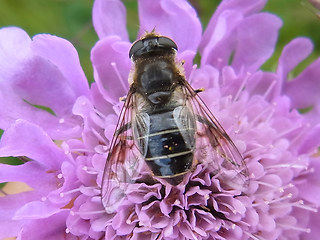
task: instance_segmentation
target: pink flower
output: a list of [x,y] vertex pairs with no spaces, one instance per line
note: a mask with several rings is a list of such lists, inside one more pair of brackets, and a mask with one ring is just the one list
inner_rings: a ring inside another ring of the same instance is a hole
[[[95,82],[89,87],[80,65],[77,53],[69,41],[43,33],[31,39],[22,29],[12,27],[0,29],[0,128],[5,129],[0,144],[0,156],[17,156],[26,160],[24,164],[16,166],[0,164],[0,182],[24,182],[33,190],[0,197],[0,238],[13,237],[21,239],[168,239],[316,239],[319,233],[319,215],[316,210],[320,202],[319,177],[317,173],[320,169],[318,148],[320,144],[320,97],[319,93],[320,59],[316,60],[299,75],[288,81],[288,75],[312,50],[312,44],[308,38],[293,39],[283,50],[279,60],[276,72],[264,72],[259,68],[272,55],[281,23],[280,18],[268,13],[260,12],[266,0],[225,0],[219,5],[203,35],[199,20],[194,9],[184,0],[139,1],[140,35],[155,28],[157,32],[175,40],[179,48],[177,59],[183,60],[187,79],[194,88],[204,87],[206,91],[199,94],[226,130],[244,157],[250,176],[250,183],[244,190],[230,185],[219,176],[200,165],[189,175],[186,184],[173,187],[168,184],[148,180],[149,172],[143,173],[145,182],[132,184],[125,199],[120,203],[116,212],[108,213],[101,203],[101,182],[109,146],[122,104],[118,98],[126,95],[129,88],[127,80],[132,63],[128,57],[130,44],[125,24],[125,8],[119,0],[96,0],[93,9],[93,23],[100,39],[92,50],[91,57],[94,69]],[[198,50],[201,56],[200,66],[193,66],[193,59]],[[298,109],[308,109],[308,113],[301,114]]]

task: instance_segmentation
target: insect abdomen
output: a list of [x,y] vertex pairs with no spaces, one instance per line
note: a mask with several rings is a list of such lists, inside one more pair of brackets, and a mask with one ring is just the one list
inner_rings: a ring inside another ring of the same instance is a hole
[[189,139],[193,139],[195,129],[191,128],[183,129],[178,126],[173,116],[173,110],[163,112],[154,114],[150,114],[150,129],[148,137],[148,142],[147,153],[145,159],[148,166],[156,177],[165,178],[170,184],[175,185],[179,184],[183,180],[183,176],[191,170],[193,159],[193,153],[194,143],[187,140],[182,136],[185,135],[193,136]]

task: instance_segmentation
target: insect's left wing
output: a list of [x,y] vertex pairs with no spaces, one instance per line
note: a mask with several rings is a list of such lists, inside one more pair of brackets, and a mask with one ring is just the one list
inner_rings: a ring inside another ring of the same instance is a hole
[[132,124],[132,116],[135,116],[134,102],[135,96],[132,92],[129,92],[121,112],[119,118],[116,130],[112,140],[104,171],[101,188],[102,202],[107,212],[111,213],[115,211],[125,196],[125,193],[130,183],[134,182],[138,176],[144,164],[142,153],[139,149],[135,140]]
[[197,120],[196,147],[195,155],[198,160],[208,166],[215,175],[219,176],[223,183],[229,186],[243,189],[248,185],[249,176],[247,168],[242,156],[231,139],[205,104],[194,89],[185,81],[184,89],[186,97],[186,104],[193,112]]

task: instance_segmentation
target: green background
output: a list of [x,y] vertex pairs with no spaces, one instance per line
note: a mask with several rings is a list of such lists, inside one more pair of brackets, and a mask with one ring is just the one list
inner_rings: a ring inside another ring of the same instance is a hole
[[[49,33],[70,40],[76,48],[80,56],[81,63],[89,81],[93,81],[92,68],[90,61],[90,50],[98,39],[92,26],[91,19],[92,0],[0,0],[0,26],[7,26],[11,25],[18,26],[24,29],[32,36],[38,33]],[[320,51],[320,19],[315,13],[311,11],[311,7],[306,0],[269,0],[269,1],[264,11],[274,13],[283,19],[283,26],[280,32],[279,41],[274,55],[262,68],[266,70],[274,70],[280,52],[284,45],[297,36],[307,36],[311,38],[315,45],[315,52],[307,62],[300,67],[300,70],[317,57]],[[214,0],[194,0],[190,1],[197,10],[204,26],[207,24],[216,7],[220,1]],[[131,39],[134,40],[138,27],[137,4],[135,0],[124,0],[127,10],[127,14],[129,21],[128,27]]]
[[[0,0],[0,27],[7,26],[18,26],[26,30],[30,36],[40,33],[48,33],[65,38],[72,42],[79,53],[81,64],[89,81],[93,81],[93,72],[90,60],[90,50],[98,39],[91,22],[92,0]],[[277,60],[284,45],[297,36],[305,36],[310,37],[313,41],[315,46],[315,50],[309,58],[300,64],[293,74],[296,75],[319,56],[320,50],[320,17],[316,15],[306,0],[270,0],[267,5],[264,11],[274,13],[283,19],[283,26],[280,31],[279,39],[274,56],[261,67],[265,70],[275,70]],[[214,0],[194,0],[190,1],[198,12],[204,27],[204,29],[220,1]],[[127,8],[128,28],[131,40],[135,38],[138,28],[137,3],[133,0],[123,0]],[[0,162],[12,163],[12,159],[0,159]]]

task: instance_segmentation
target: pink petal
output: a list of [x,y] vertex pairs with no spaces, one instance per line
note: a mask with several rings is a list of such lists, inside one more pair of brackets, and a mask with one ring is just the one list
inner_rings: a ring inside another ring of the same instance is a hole
[[237,40],[234,57],[232,62],[232,66],[239,71],[243,66],[248,72],[253,72],[257,70],[272,54],[274,50],[276,43],[278,35],[278,31],[282,24],[280,19],[274,15],[266,13],[259,14],[253,15],[245,19],[241,23],[238,27],[237,32]]
[[58,207],[49,205],[49,204],[42,201],[34,201],[27,203],[22,207],[16,211],[13,217],[13,220],[32,219],[40,219],[49,217],[57,213],[61,212],[61,209]]
[[20,67],[15,71],[14,75],[11,79],[7,79],[8,85],[10,84],[14,93],[18,95],[23,100],[35,105],[39,105],[48,107],[53,110],[56,115],[61,116],[70,115],[73,104],[77,96],[75,94],[68,81],[62,74],[57,67],[51,63],[46,59],[36,56],[28,59],[20,63]]
[[236,29],[239,24],[243,19],[243,17],[240,13],[236,11],[230,10],[231,11],[226,11],[219,15],[215,20],[214,28],[210,29],[211,35],[206,38],[205,43],[206,44],[202,43],[201,50],[201,65],[210,64],[217,68],[221,68],[224,66],[228,65],[228,62],[233,50],[234,40],[235,42],[235,37],[234,37]]
[[[16,28],[4,28],[0,30],[0,106],[0,125],[2,129],[8,128],[16,119],[23,118],[34,122],[40,125],[56,138],[65,138],[66,135],[73,135],[77,134],[77,122],[72,115],[71,111],[74,101],[79,95],[88,94],[88,85],[79,64],[79,60],[75,51],[71,44],[64,40],[59,38],[45,35],[36,36],[33,43],[23,30]],[[35,105],[44,106],[54,111],[55,116],[44,110],[34,106]]]
[[16,237],[21,228],[23,224],[23,221],[15,221],[11,220],[5,221],[0,220],[0,239],[4,239],[12,237]]
[[0,202],[1,206],[0,211],[0,221],[4,220],[11,219],[17,210],[18,209],[20,208],[25,204],[31,201],[33,201],[39,198],[40,194],[34,191],[28,191],[30,192],[25,192],[11,195],[7,195],[4,197],[0,197]]
[[113,104],[119,104],[119,97],[125,96],[128,92],[129,86],[128,81],[128,77],[131,66],[131,62],[128,55],[131,44],[125,41],[121,41],[119,37],[114,36],[105,38],[97,42],[97,43],[92,50],[91,57],[93,63],[95,78],[96,82],[101,93],[106,100]]
[[307,136],[303,139],[302,143],[299,147],[299,153],[302,154],[306,153],[310,153],[316,149],[320,146],[320,123],[318,123],[318,124],[308,131]]
[[264,96],[268,100],[272,100],[279,96],[279,93],[276,91],[275,86],[276,83],[281,82],[276,74],[272,72],[257,71],[249,77],[246,86],[251,95],[259,95]]
[[304,233],[301,237],[300,239],[303,240],[314,240],[319,238],[320,234],[320,215],[317,211],[316,213],[312,213],[311,212],[309,221],[308,226],[308,228],[311,230],[310,233]]
[[293,40],[285,46],[282,52],[278,62],[279,62],[277,70],[277,74],[284,80],[286,80],[288,76],[288,73],[291,71],[302,61],[311,53],[313,49],[313,45],[310,39],[301,37]]
[[25,204],[36,199],[40,198],[39,194],[33,191],[28,191],[30,192],[25,192],[17,194],[12,195],[8,195],[4,197],[0,197],[0,204],[1,208],[0,209],[0,239],[2,239],[6,237],[12,237],[17,236],[17,235],[20,230],[23,223],[23,221],[12,220],[13,215],[14,215],[17,210],[18,209]]
[[119,36],[123,41],[128,41],[128,35],[126,27],[126,11],[125,7],[121,1],[117,0],[97,0],[94,2],[92,15],[93,17],[93,24],[96,31],[100,39],[108,36],[115,35]]
[[247,16],[253,13],[258,12],[263,8],[267,1],[268,0],[231,0],[227,1],[222,1],[219,5],[211,19],[203,35],[201,42],[201,49],[205,48],[208,44],[211,38],[214,34],[218,20],[219,19],[221,14],[225,14],[228,12],[233,12],[243,16]]
[[196,52],[189,50],[187,50],[183,52],[178,51],[177,57],[178,61],[183,62],[183,66],[185,74],[187,80],[190,80],[190,74],[192,73],[193,69],[193,60],[196,54]]
[[[89,96],[89,87],[88,82],[80,65],[79,57],[77,52],[73,45],[68,41],[62,38],[46,34],[41,34],[35,36],[31,45],[31,48],[34,53],[35,54],[44,58],[48,60],[56,66],[67,81],[68,85],[68,88],[70,88],[75,96],[83,96],[81,95]],[[56,102],[59,99],[55,99]],[[52,89],[49,90],[52,91]]]
[[15,27],[8,27],[0,29],[0,69],[1,69],[0,73],[0,77],[4,79],[6,77],[10,76],[12,70],[14,70],[16,62],[20,59],[24,58],[30,54],[30,50],[29,47],[31,43],[31,39],[25,31],[19,28]]
[[0,82],[0,128],[5,129],[9,128],[16,120],[22,118],[29,121],[34,123],[40,126],[47,131],[50,136],[55,139],[63,139],[71,137],[79,136],[81,130],[76,121],[69,118],[61,118],[51,114],[45,110],[36,107],[26,102],[16,93],[10,88],[4,86],[4,82]]
[[88,95],[89,91],[88,84],[80,65],[77,53],[71,44],[65,40],[60,38],[48,35],[37,35],[31,44],[32,53],[25,59],[19,59],[18,67],[14,70],[10,79],[6,79],[7,84],[12,86],[13,91],[23,99],[33,104],[46,106],[52,109],[58,116],[70,115],[73,104],[76,98],[81,95]]
[[92,100],[93,104],[97,110],[106,114],[109,114],[114,112],[113,109],[113,105],[105,100],[101,94],[98,87],[96,83],[92,83],[91,86],[91,90]]
[[239,12],[227,11],[220,15],[211,38],[203,50],[201,64],[210,64],[218,68],[228,65],[230,60],[232,60],[231,64],[237,73],[242,69],[248,72],[253,72],[257,70],[272,54],[276,43],[278,31],[281,25],[280,19],[274,15],[265,13],[256,14],[242,19],[243,16]]
[[209,65],[205,65],[200,68],[195,70],[191,78],[191,84],[194,89],[204,88],[205,89],[209,89],[213,87],[217,82],[219,78],[219,73],[217,69]]
[[29,221],[24,224],[23,229],[19,234],[17,240],[34,239],[59,240],[57,239],[68,239],[70,238],[66,238],[66,218],[68,214],[68,212],[67,211],[63,211],[59,213],[52,216],[48,218]]
[[56,180],[53,174],[46,173],[46,170],[37,163],[32,161],[26,163],[22,165],[14,166],[12,165],[0,164],[0,182],[24,182],[32,188],[36,189],[41,192],[47,192],[55,188],[56,188]]
[[188,50],[196,51],[200,42],[202,29],[201,24],[194,9],[190,5],[186,0],[162,0],[158,1],[140,0],[139,3],[140,35],[144,34],[146,31],[151,32],[154,28],[157,33],[170,37],[177,43],[179,52],[182,52]]
[[9,156],[25,156],[41,164],[47,169],[53,170],[55,169],[59,169],[63,161],[67,161],[68,159],[61,149],[57,147],[49,136],[38,126],[23,120],[18,120],[15,124],[5,131],[1,139],[0,146],[0,157]]
[[303,180],[303,181],[299,186],[299,193],[300,197],[317,206],[319,206],[320,204],[320,195],[318,194],[319,188],[320,177],[319,173],[320,169],[320,158],[313,158],[313,160],[310,165],[309,168],[314,170],[308,174]]
[[320,73],[320,57],[310,65],[299,75],[294,79],[285,83],[284,88],[284,94],[288,95],[291,99],[292,103],[292,107],[300,109],[303,108],[319,106],[320,102],[320,83],[319,79]]

